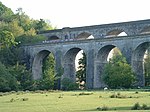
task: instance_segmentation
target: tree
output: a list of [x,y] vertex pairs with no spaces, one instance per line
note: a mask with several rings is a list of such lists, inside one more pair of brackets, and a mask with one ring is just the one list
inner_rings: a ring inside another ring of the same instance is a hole
[[2,31],[6,30],[4,31],[8,31],[12,33],[15,38],[24,34],[24,29],[18,25],[18,21],[17,20],[13,20],[10,22],[0,22],[1,23],[0,26],[0,30]]
[[148,52],[146,57],[144,61],[144,65],[145,73],[145,86],[150,86],[150,52]]
[[19,63],[16,64],[16,65],[9,67],[9,71],[16,79],[18,84],[18,88],[21,90],[32,90],[33,83],[32,79],[32,75],[30,71],[26,70],[26,67],[23,65],[19,65]]
[[7,68],[0,62],[0,92],[4,92],[13,90],[17,90],[17,82],[15,78],[15,77],[12,76],[9,72]]
[[3,48],[9,48],[11,46],[16,44],[15,39],[12,33],[8,31],[4,30],[0,32],[0,43],[1,41],[0,45],[1,43],[0,47]]
[[135,80],[135,75],[132,70],[130,65],[127,62],[125,58],[126,57],[124,57],[121,55],[117,55],[115,56],[111,59],[110,60],[108,64],[107,63],[104,69],[103,78],[105,83],[111,88],[128,88],[132,86],[134,84]]
[[[20,90],[26,90],[31,89],[38,85],[39,88],[42,84],[41,89],[49,89],[53,88],[55,78],[54,67],[55,64],[51,61],[54,61],[54,58],[51,58],[51,60],[45,61],[44,64],[45,67],[43,73],[43,79],[34,83],[33,82],[30,70],[27,70],[23,59],[26,59],[23,55],[23,51],[20,46],[24,44],[31,44],[39,42],[46,40],[46,37],[42,36],[36,35],[38,31],[55,29],[51,26],[51,24],[42,19],[38,20],[34,20],[29,18],[30,17],[24,13],[26,12],[23,12],[22,8],[18,8],[18,9],[16,14],[13,13],[11,9],[8,8],[0,2],[0,62],[2,62],[3,63],[0,70],[0,90],[8,91],[10,90],[14,90],[15,86],[11,87],[16,83],[12,82],[15,81]],[[6,75],[1,75],[1,73],[4,74],[8,74]],[[11,79],[8,78],[10,77]],[[9,84],[12,83],[11,85]]]
[[14,14],[11,9],[2,4],[2,2],[0,2],[0,21],[7,21],[5,22],[11,21],[12,14],[13,16]]
[[54,88],[55,78],[55,63],[54,58],[52,54],[49,55],[49,56],[45,58],[43,62],[43,66],[42,71],[43,69],[43,78],[35,83],[37,83],[37,88],[40,89],[44,90],[53,89]]
[[80,58],[78,63],[79,65],[77,73],[76,71],[76,76],[79,80],[81,83],[82,81],[86,82],[86,56],[84,52],[82,53],[83,57],[81,58]]

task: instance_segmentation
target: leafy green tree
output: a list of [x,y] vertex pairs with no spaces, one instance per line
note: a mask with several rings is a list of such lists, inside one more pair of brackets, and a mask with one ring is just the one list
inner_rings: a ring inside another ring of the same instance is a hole
[[65,79],[62,79],[61,84],[62,86],[62,90],[66,90],[67,91],[72,90],[76,90],[80,87],[79,86],[77,83],[73,82],[71,82],[73,81],[67,78],[63,78]]
[[9,72],[17,79],[18,87],[20,90],[32,90],[33,83],[32,79],[32,75],[30,71],[27,71],[25,66],[21,65],[20,66],[17,62],[17,64],[9,68]]
[[5,30],[11,32],[13,34],[15,38],[24,34],[24,32],[23,28],[18,25],[18,21],[16,20],[11,20],[13,21],[6,23],[8,22],[0,22],[0,29],[1,31]]
[[14,90],[17,90],[18,86],[17,87],[17,82],[15,78],[15,77],[12,76],[9,72],[7,68],[0,62],[0,91],[3,92]]
[[145,76],[145,86],[150,86],[150,53],[149,51],[146,57],[144,62]]
[[11,9],[2,4],[2,2],[0,2],[0,21],[6,21],[7,22],[11,20],[11,16],[14,15],[14,14]]
[[111,88],[130,88],[135,82],[135,75],[132,70],[130,65],[127,62],[125,58],[126,57],[124,57],[121,55],[117,55],[115,56],[111,59],[110,60],[108,64],[107,63],[104,69],[103,78],[105,83]]
[[31,44],[41,42],[44,40],[46,40],[46,37],[39,35],[32,36],[30,35],[24,35],[20,36],[16,38],[16,42],[18,42],[20,44]]
[[79,80],[79,82],[83,82],[82,81],[86,82],[86,56],[84,52],[82,53],[83,57],[81,59],[80,57],[78,64],[79,64],[78,69],[77,73],[76,71],[76,76]]
[[37,32],[43,31],[46,30],[50,30],[55,29],[54,26],[53,28],[50,22],[46,22],[45,20],[41,19],[39,20],[32,21],[32,25]]
[[43,78],[41,80],[37,81],[36,82],[37,88],[40,89],[44,90],[53,89],[54,88],[55,78],[55,70],[54,66],[55,68],[55,63],[54,58],[52,54],[49,55],[49,56],[44,59],[43,64],[43,69],[42,67],[43,73]]
[[18,22],[19,26],[20,26],[25,30],[23,31],[27,31],[31,29],[32,27],[32,21],[29,17],[29,16],[25,14],[25,11],[24,13],[22,8],[19,8],[15,11],[17,11],[17,14],[15,14],[16,19]]
[[[11,79],[15,79],[12,81],[16,81],[17,85],[18,86],[20,90],[25,90],[33,88],[36,89],[36,85],[42,89],[49,89],[53,88],[54,82],[55,78],[56,79],[54,71],[54,66],[55,64],[51,61],[54,61],[54,58],[48,59],[49,60],[44,62],[43,75],[43,79],[39,81],[33,83],[31,72],[30,70],[26,70],[26,68],[24,65],[24,60],[23,62],[24,56],[21,54],[23,54],[23,50],[19,47],[24,44],[31,44],[39,42],[46,40],[46,37],[37,35],[36,36],[37,32],[44,30],[49,30],[54,29],[51,24],[42,19],[38,20],[34,20],[29,18],[29,16],[24,13],[22,9],[23,8],[18,8],[17,12],[18,13],[14,14],[11,9],[8,8],[0,2],[0,61],[4,64],[3,66],[8,68],[10,69],[3,69],[10,75]],[[15,87],[10,87],[14,84],[10,85],[9,86],[9,82],[11,82],[11,80],[7,80],[6,75],[2,75],[0,76],[2,84],[4,84],[4,85],[0,87],[6,87],[5,91],[14,90]]]
[[9,67],[10,66],[16,65],[19,61],[19,64],[24,64],[24,62],[23,58],[24,60],[23,49],[16,47],[12,47],[10,48],[4,48],[0,50],[0,61],[4,64],[6,64],[4,65]]
[[12,33],[8,31],[4,30],[0,32],[0,45],[1,43],[0,47],[3,48],[9,48],[11,46],[16,44],[15,39]]

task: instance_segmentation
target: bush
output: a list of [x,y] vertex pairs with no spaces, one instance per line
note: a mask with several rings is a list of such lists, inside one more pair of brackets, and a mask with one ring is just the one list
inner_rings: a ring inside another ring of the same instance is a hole
[[108,107],[104,105],[103,107],[98,107],[97,110],[102,111],[108,111],[110,109]]
[[9,72],[7,68],[0,62],[0,92],[5,92],[15,90],[17,90],[17,81],[15,77],[11,74]]
[[150,107],[149,107],[145,104],[143,104],[141,108],[142,110],[146,110],[150,109]]
[[141,107],[139,103],[135,103],[133,107],[130,109],[135,110],[150,110],[150,107],[145,104],[144,103]]
[[92,95],[94,93],[89,93],[81,92],[83,93],[79,93],[79,95]]
[[110,98],[128,98],[124,95],[122,95],[119,93],[115,94],[110,95]]
[[141,108],[139,103],[137,103],[139,102],[135,103],[133,107],[132,106],[131,110],[140,110]]
[[109,63],[107,63],[104,69],[103,78],[104,82],[111,88],[130,88],[135,82],[135,75],[132,70],[131,66],[127,63],[126,59],[121,55],[118,55],[114,57],[113,56],[112,60],[109,61]]
[[61,83],[62,85],[62,90],[77,90],[79,86],[78,84],[73,82],[69,79],[68,78],[64,78]]

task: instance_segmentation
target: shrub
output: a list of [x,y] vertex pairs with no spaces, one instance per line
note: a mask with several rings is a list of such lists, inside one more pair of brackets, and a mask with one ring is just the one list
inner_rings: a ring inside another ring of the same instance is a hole
[[109,97],[112,98],[117,98],[116,94],[113,94]]
[[102,111],[108,111],[110,109],[108,107],[104,105],[103,107],[98,107],[97,110]]
[[69,79],[68,78],[64,78],[64,80],[63,78],[61,83],[62,85],[62,90],[77,90],[79,86],[77,83],[73,82]]
[[143,104],[141,108],[142,110],[146,110],[150,109],[150,107],[149,107],[145,104]]
[[102,111],[106,111],[110,109],[108,107],[104,105],[101,109]]
[[124,95],[122,95],[119,93],[115,94],[110,95],[110,98],[128,98]]
[[139,103],[137,103],[139,102],[135,103],[133,107],[132,106],[131,110],[140,110],[141,108]]
[[125,58],[125,57],[122,56],[122,55],[118,55],[114,57],[109,61],[110,62],[106,64],[104,68],[103,77],[104,82],[108,85],[109,88],[130,88],[135,82],[135,76],[134,72],[133,72],[131,67],[127,62]]
[[130,109],[135,110],[150,110],[150,107],[145,104],[144,103],[141,107],[139,103],[135,103],[133,107]]
[[89,93],[81,92],[83,93],[79,93],[79,95],[92,95],[94,93]]

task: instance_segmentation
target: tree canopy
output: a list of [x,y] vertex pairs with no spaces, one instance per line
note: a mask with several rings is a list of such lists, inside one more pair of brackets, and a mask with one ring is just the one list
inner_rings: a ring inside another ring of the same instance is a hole
[[110,60],[106,65],[104,69],[103,78],[105,83],[111,88],[130,88],[135,82],[135,75],[131,68],[131,67],[127,62],[125,58],[126,57],[124,57],[121,55],[117,55],[115,56],[111,59]]
[[[43,85],[43,89],[49,89],[53,88],[54,80],[53,75],[54,77],[54,63],[51,61],[54,60],[52,57],[48,58],[47,63],[45,63],[47,67],[43,68],[43,80],[45,81],[33,81],[31,71],[26,68],[26,62],[25,64],[23,60],[24,60],[23,51],[20,47],[21,45],[31,43],[41,42],[41,41],[47,39],[44,37],[36,34],[39,32],[45,30],[50,30],[55,28],[50,24],[51,23],[43,19],[38,20],[30,19],[30,17],[24,13],[22,8],[17,8],[17,13],[13,13],[13,11],[9,8],[4,5],[0,1],[0,91],[22,90],[27,90],[40,89],[38,85]],[[46,80],[46,83],[42,83],[45,82]]]

